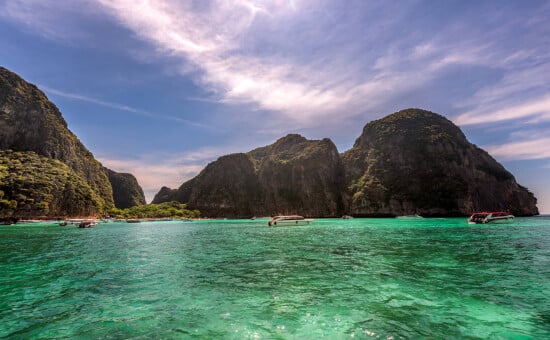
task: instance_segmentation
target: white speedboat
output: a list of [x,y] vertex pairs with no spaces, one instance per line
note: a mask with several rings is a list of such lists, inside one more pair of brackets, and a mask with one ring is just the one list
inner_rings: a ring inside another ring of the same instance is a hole
[[314,221],[313,219],[308,219],[298,215],[290,215],[288,216],[276,216],[271,219],[268,223],[268,226],[278,226],[299,225],[303,225],[308,224]]
[[423,217],[417,214],[413,214],[411,215],[407,215],[397,216],[397,218],[404,219],[423,219]]
[[497,223],[510,223],[514,221],[514,216],[508,213],[504,212],[474,212],[468,220],[468,224],[476,224]]

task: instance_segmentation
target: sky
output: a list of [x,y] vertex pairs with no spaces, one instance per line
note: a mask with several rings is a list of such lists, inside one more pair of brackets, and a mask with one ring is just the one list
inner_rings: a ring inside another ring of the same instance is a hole
[[70,128],[104,165],[116,171],[134,173],[150,201],[162,186],[174,188],[197,174],[208,163],[225,154],[246,151],[269,144],[289,133],[299,133],[309,139],[331,138],[342,153],[351,147],[366,123],[405,108],[422,108],[444,115],[459,126],[471,142],[485,149],[538,198],[540,212],[550,213],[550,24],[550,1],[496,1],[244,0],[74,0],[2,0],[0,4],[0,64],[39,87],[58,106]]

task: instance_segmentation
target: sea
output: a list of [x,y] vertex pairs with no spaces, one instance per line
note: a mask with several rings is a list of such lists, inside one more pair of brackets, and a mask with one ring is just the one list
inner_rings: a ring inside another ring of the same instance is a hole
[[127,223],[103,223],[90,230],[44,222],[0,227],[0,338],[16,339],[71,338],[97,339],[391,339],[550,339],[550,216],[515,218],[512,224],[492,225],[468,225],[466,218],[386,219],[316,219],[311,225],[268,228],[267,219],[182,221]]

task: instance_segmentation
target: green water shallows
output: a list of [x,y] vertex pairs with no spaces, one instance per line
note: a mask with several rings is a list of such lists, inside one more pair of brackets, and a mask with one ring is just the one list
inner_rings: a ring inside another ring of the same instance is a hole
[[52,225],[0,226],[0,338],[52,338],[69,337],[102,338],[274,338],[279,339],[328,338],[332,339],[359,338],[550,338],[550,218],[516,218],[515,224],[471,226],[463,219],[388,219],[318,220],[310,226],[268,228],[265,220],[235,221],[166,222],[133,224],[116,223],[102,224],[92,230]]

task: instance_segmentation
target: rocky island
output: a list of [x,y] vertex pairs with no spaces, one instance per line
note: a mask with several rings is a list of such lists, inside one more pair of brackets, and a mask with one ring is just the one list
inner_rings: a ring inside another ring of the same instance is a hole
[[346,169],[347,208],[351,214],[362,216],[391,215],[395,216],[417,214],[424,216],[464,216],[478,210],[507,211],[519,216],[538,214],[535,196],[525,188],[517,184],[513,175],[494,159],[485,151],[468,142],[461,130],[445,117],[428,111],[416,109],[406,109],[379,120],[368,123],[352,148],[341,155]]
[[334,144],[328,139],[312,141],[294,133],[278,140],[274,144],[256,149],[246,153],[240,153],[224,156],[211,163],[197,176],[175,190],[164,188],[155,196],[153,203],[175,200],[187,203],[191,209],[199,209],[204,216],[240,217],[263,216],[278,214],[290,214],[296,211],[311,216],[323,217],[336,216],[344,212],[344,170],[342,160]]
[[[152,200],[155,204],[174,201],[182,203],[208,217],[246,217],[296,213],[313,217],[337,217],[347,214],[358,216],[396,216],[414,214],[425,216],[465,216],[476,210],[504,210],[519,216],[538,215],[535,196],[516,182],[515,177],[486,152],[468,141],[460,129],[442,115],[419,109],[406,109],[367,124],[351,149],[340,154],[331,139],[309,140],[297,134],[290,134],[269,145],[247,152],[223,156],[206,166],[199,174],[176,189],[163,187]],[[103,214],[115,207],[122,209],[145,204],[144,192],[133,175],[118,173],[102,166],[70,130],[58,109],[38,88],[7,69],[0,67],[0,218],[35,217],[94,216]]]
[[211,163],[196,177],[182,184],[178,189],[162,188],[152,202],[159,203],[174,200],[188,204],[191,209],[199,209],[205,216],[228,217],[243,217],[298,213],[315,217],[337,217],[347,213],[356,216],[396,216],[414,214],[425,216],[465,216],[476,210],[506,210],[518,216],[538,215],[535,196],[516,182],[514,177],[486,152],[468,141],[460,129],[442,115],[420,109],[406,109],[367,124],[351,149],[340,155],[333,142],[327,139],[313,141],[293,134],[280,139],[273,144],[244,153],[224,156]]

